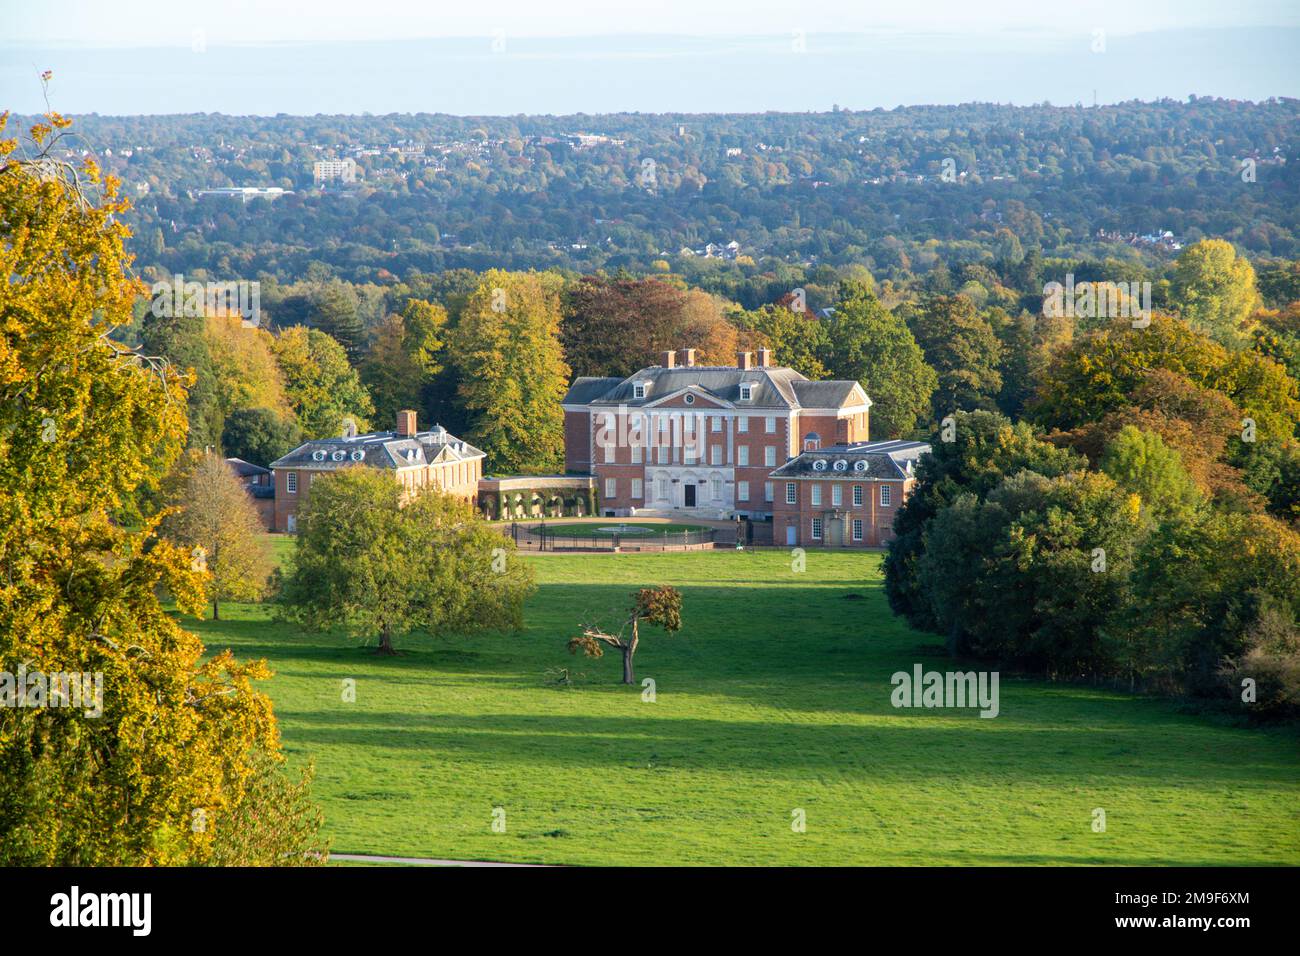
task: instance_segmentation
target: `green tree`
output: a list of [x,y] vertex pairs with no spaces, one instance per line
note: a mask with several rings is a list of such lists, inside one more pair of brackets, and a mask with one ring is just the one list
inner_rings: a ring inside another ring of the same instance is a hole
[[281,593],[281,614],[315,630],[338,626],[357,636],[378,638],[378,653],[395,654],[394,639],[415,630],[439,633],[518,629],[522,624],[522,603],[533,588],[531,569],[517,558],[511,542],[489,526],[475,521],[463,502],[429,488],[409,500],[391,472],[356,466],[314,481],[311,495],[299,512],[295,556]]
[[500,473],[546,474],[561,470],[563,461],[563,414],[559,403],[567,389],[569,374],[558,337],[560,320],[558,278],[550,274],[516,273],[490,269],[466,303],[453,338],[453,351],[460,381],[459,394],[471,422],[467,439],[487,453],[487,469]]
[[910,435],[930,409],[931,396],[937,386],[937,375],[926,363],[921,350],[903,320],[893,315],[872,295],[858,288],[850,288],[835,308],[834,320],[830,324],[828,366],[835,377],[860,381],[873,403],[870,424],[871,438],[896,438]]
[[1140,429],[1132,425],[1125,425],[1108,445],[1101,461],[1101,469],[1122,487],[1138,495],[1143,505],[1157,521],[1192,508],[1201,500],[1198,489],[1183,466],[1178,452],[1168,447],[1157,433]]
[[791,367],[813,381],[830,377],[824,362],[830,350],[831,340],[825,324],[816,317],[781,306],[768,304],[757,310],[733,312],[729,318],[743,334],[748,333],[750,347],[766,346],[771,349],[781,365]]
[[912,330],[928,364],[937,373],[938,383],[932,399],[935,418],[940,418],[957,410],[992,409],[996,407],[995,400],[1003,385],[1000,371],[1001,345],[988,321],[977,313],[974,304],[966,295],[926,297],[912,325]]
[[674,633],[681,628],[681,596],[678,590],[669,585],[656,588],[643,588],[633,594],[633,603],[617,634],[610,634],[595,624],[584,625],[582,635],[571,639],[567,644],[571,654],[581,650],[589,657],[598,658],[603,656],[603,646],[614,647],[621,652],[623,667],[623,684],[634,684],[634,656],[639,645],[640,625],[644,623],[658,626],[668,633]]
[[361,368],[361,378],[374,400],[376,413],[380,421],[391,422],[401,409],[420,409],[429,421],[436,417],[436,409],[429,406],[430,388],[443,369],[441,360],[447,319],[446,311],[440,306],[412,298],[400,314],[390,314],[378,328],[367,357]]

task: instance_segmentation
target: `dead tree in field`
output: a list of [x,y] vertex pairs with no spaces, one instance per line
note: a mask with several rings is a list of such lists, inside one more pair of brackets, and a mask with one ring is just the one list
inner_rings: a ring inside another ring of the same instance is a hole
[[621,650],[623,663],[623,684],[634,684],[633,660],[639,641],[639,625],[643,622],[661,627],[667,633],[677,632],[681,626],[681,596],[678,590],[668,585],[657,588],[644,588],[633,594],[634,602],[625,621],[616,634],[610,634],[594,626],[584,626],[582,636],[572,638],[568,643],[570,654],[581,650],[589,657],[598,658],[603,656],[603,644]]

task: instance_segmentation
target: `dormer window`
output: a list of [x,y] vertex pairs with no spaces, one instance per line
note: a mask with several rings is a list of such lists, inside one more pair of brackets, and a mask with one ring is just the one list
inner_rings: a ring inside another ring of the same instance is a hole
[[743,401],[748,401],[752,400],[752,393],[753,387],[752,383],[742,383],[740,386],[740,399]]
[[642,381],[634,383],[633,387],[634,393],[634,398],[639,399],[643,399],[647,397],[650,389],[650,383]]

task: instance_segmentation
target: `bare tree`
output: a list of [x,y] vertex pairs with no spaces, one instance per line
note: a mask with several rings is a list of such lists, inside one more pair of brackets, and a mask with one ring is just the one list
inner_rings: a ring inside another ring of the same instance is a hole
[[623,684],[634,684],[633,658],[639,643],[639,626],[641,622],[658,626],[668,633],[677,632],[681,626],[681,596],[678,590],[670,586],[641,589],[633,594],[634,602],[626,619],[616,634],[610,634],[593,625],[584,626],[582,635],[571,639],[568,643],[570,654],[582,650],[587,656],[595,658],[603,656],[603,644],[620,649],[623,662]]

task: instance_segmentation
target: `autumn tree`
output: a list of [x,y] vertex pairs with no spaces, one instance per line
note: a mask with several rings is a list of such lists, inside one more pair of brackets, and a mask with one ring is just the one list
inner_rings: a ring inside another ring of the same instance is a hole
[[522,603],[533,587],[531,569],[519,560],[509,539],[473,518],[466,504],[429,487],[409,500],[391,472],[356,466],[314,480],[310,496],[299,511],[295,554],[281,594],[280,614],[315,630],[338,626],[358,637],[377,638],[377,653],[396,654],[394,639],[417,630],[436,633],[514,630],[522,626]]
[[295,326],[282,330],[269,345],[281,371],[286,396],[296,416],[299,430],[311,439],[339,435],[345,419],[351,419],[360,431],[367,431],[369,418],[374,412],[374,406],[356,371],[350,366],[345,349],[327,333],[302,326]]
[[1218,239],[1206,239],[1190,245],[1182,250],[1175,264],[1170,293],[1172,303],[1189,324],[1224,344],[1233,345],[1240,343],[1247,332],[1247,320],[1261,303],[1254,271],[1248,260],[1238,254],[1229,241]]
[[639,644],[641,623],[660,627],[667,633],[674,633],[681,628],[681,596],[678,590],[669,585],[656,588],[643,588],[633,594],[633,603],[617,632],[612,634],[593,624],[584,626],[581,636],[573,638],[567,643],[571,654],[580,650],[589,657],[598,658],[603,656],[603,647],[608,646],[621,651],[624,684],[634,684],[634,656]]
[[1001,345],[988,321],[977,312],[972,301],[964,295],[932,296],[923,301],[912,324],[912,330],[929,366],[936,371],[938,382],[932,401],[935,420],[957,410],[992,409],[1003,385],[1000,371]]
[[277,831],[254,849],[240,849],[233,809],[263,813],[266,775],[284,773],[272,702],[252,684],[271,675],[262,662],[241,663],[226,651],[204,660],[204,647],[161,606],[157,591],[164,586],[187,614],[202,611],[205,581],[188,552],[157,536],[157,518],[135,526],[112,520],[113,512],[143,484],[161,478],[185,446],[186,382],[169,363],[118,344],[113,333],[132,320],[132,302],[147,290],[129,275],[119,183],[88,161],[74,167],[62,160],[67,119],[51,113],[22,146],[14,139],[0,140],[0,270],[9,279],[0,285],[0,670],[102,675],[102,711],[96,718],[70,707],[0,707],[0,865],[179,865],[211,862],[222,845],[224,862],[297,864],[320,859],[319,825]]
[[487,453],[486,469],[500,473],[546,474],[563,469],[563,413],[559,403],[567,390],[569,375],[558,336],[560,320],[558,278],[551,274],[489,270],[465,305],[453,338],[453,356],[458,367],[460,399],[471,422],[467,439]]
[[443,370],[442,356],[448,315],[442,306],[411,298],[399,314],[389,314],[376,330],[374,340],[361,369],[361,378],[374,400],[376,415],[380,422],[393,422],[400,409],[422,409],[431,420],[436,414],[428,399],[431,385]]
[[260,536],[264,530],[249,495],[226,462],[215,454],[192,454],[194,459],[174,503],[175,511],[165,519],[163,527],[166,536],[191,553],[193,566],[208,575],[207,590],[214,619],[220,619],[220,600],[257,600],[264,595],[272,566]]
[[792,368],[813,381],[831,377],[824,363],[830,350],[830,338],[826,325],[818,318],[805,312],[797,312],[783,306],[768,304],[757,310],[733,312],[729,318],[740,332],[745,348],[752,350],[762,347],[771,348],[780,364]]

